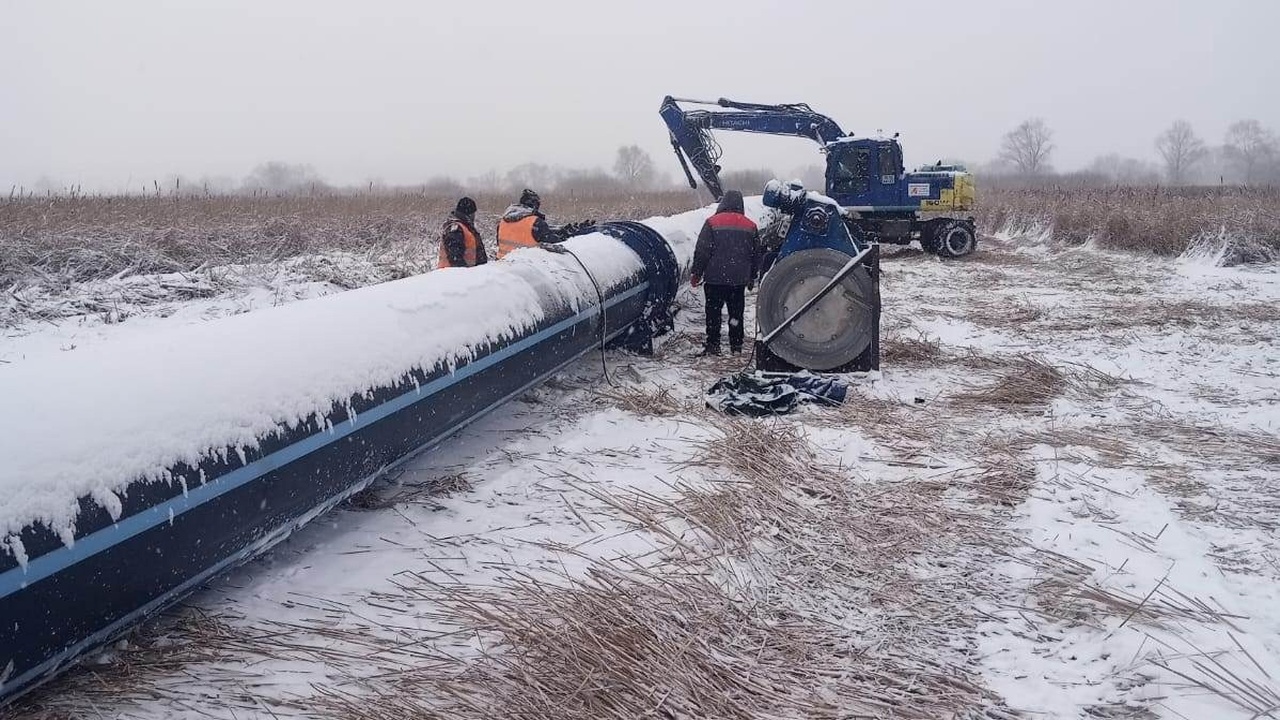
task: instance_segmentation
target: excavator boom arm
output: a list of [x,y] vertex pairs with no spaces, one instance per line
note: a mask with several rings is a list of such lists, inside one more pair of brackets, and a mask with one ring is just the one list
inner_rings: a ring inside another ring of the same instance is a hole
[[[719,200],[724,193],[719,178],[720,149],[709,131],[726,130],[788,136],[806,137],[824,145],[844,136],[844,132],[834,120],[814,111],[806,104],[769,105],[738,102],[722,99],[713,102],[682,99],[667,96],[662,103],[660,114],[669,129],[672,144],[692,189],[697,186],[689,165],[696,171],[714,197]],[[718,106],[731,111],[685,110],[678,106],[679,102]]]

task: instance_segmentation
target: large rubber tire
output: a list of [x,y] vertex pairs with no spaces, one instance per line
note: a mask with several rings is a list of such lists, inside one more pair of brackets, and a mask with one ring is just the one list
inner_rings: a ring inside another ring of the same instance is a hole
[[944,258],[956,258],[963,257],[976,251],[977,241],[975,230],[972,224],[961,220],[952,220],[938,226],[932,242],[934,252]]
[[[769,348],[776,356],[800,368],[822,371],[850,363],[865,351],[872,341],[875,330],[875,283],[867,266],[859,266],[814,306],[771,341]],[[761,283],[757,297],[756,317],[763,335],[767,336],[827,284],[851,260],[850,256],[835,250],[823,248],[792,253],[776,263]]]

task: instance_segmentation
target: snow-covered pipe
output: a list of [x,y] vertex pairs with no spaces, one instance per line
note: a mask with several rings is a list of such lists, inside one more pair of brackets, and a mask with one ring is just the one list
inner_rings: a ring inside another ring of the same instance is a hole
[[661,331],[706,210],[638,223],[613,223],[564,244],[572,255],[529,249],[477,268],[440,270],[402,280],[69,352],[40,365],[20,363],[0,368],[0,703],[46,679],[215,575],[266,550],[367,484],[389,467],[437,443],[610,339],[641,348],[651,333]]

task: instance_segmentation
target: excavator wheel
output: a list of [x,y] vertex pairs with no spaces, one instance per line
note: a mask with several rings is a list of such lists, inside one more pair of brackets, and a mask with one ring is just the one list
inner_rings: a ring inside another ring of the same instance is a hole
[[931,243],[932,248],[926,248],[944,258],[958,258],[971,254],[976,249],[977,243],[975,230],[972,224],[959,220],[951,220],[937,226]]

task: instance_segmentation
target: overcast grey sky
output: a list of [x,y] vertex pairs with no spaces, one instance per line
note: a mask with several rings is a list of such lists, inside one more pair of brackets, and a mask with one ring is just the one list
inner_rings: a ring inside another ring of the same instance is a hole
[[[981,161],[995,155],[1001,134],[1028,116],[1044,116],[1056,133],[1055,166],[1072,169],[1106,152],[1153,158],[1152,138],[1175,118],[1187,118],[1209,142],[1218,142],[1230,121],[1251,117],[1280,130],[1280,62],[1275,51],[1280,14],[1277,0],[882,1],[652,0],[426,2],[418,0],[0,0],[0,187],[45,177],[94,189],[119,190],[173,174],[241,176],[266,159],[311,164],[330,181],[409,183],[442,174],[466,177],[527,162],[610,167],[617,146],[636,142],[651,152],[660,171],[679,172],[656,111],[664,94],[770,102],[807,102],[857,134],[900,131],[910,166],[945,156]],[[820,158],[808,141],[721,133],[726,169],[768,166],[782,172]]]

